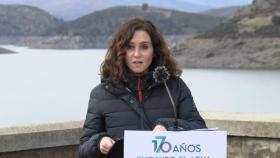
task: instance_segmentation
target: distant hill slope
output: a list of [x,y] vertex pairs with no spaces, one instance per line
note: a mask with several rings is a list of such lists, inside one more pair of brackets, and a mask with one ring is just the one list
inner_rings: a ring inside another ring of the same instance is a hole
[[246,8],[234,17],[231,19],[222,23],[218,26],[202,35],[199,37],[206,38],[238,38],[243,37],[241,38],[252,37],[280,37],[280,0],[265,0],[267,1],[259,0],[254,0],[252,5]]
[[61,21],[52,16],[48,13],[47,12],[37,8],[23,5],[0,5],[0,35],[10,36],[19,35],[45,35],[50,33],[50,30],[58,26],[61,22]]
[[33,7],[18,5],[0,5],[0,44],[16,44],[39,48],[59,48],[63,49],[96,48],[106,48],[111,38],[112,33],[117,29],[120,24],[129,19],[138,17],[149,19],[154,22],[167,37],[169,41],[173,44],[188,36],[193,36],[204,32],[218,25],[225,18],[198,14],[148,7],[139,6],[129,7],[116,7],[94,12],[70,22],[64,22],[55,18],[43,10]]
[[[23,4],[29,5],[36,6],[47,11],[53,15],[57,17],[62,18],[67,21],[73,20],[83,16],[92,12],[115,6],[129,6],[142,5],[144,2],[150,6],[156,6],[160,8],[165,8],[179,10],[183,11],[196,12],[209,9],[213,7],[212,3],[203,4],[199,4],[194,1],[191,2],[183,0],[127,0],[0,0],[0,3],[11,3],[15,4],[17,2]],[[230,3],[235,3],[234,1]]]
[[140,7],[113,7],[105,10],[94,12],[71,22],[66,23],[59,28],[59,33],[65,34],[88,35],[111,35],[121,23],[128,19],[139,17],[150,19],[158,25],[162,32],[169,35],[174,34],[186,34],[201,33],[214,27],[218,25],[223,19],[218,17],[196,14],[183,12],[172,10],[153,8],[150,7],[145,10]]
[[192,36],[206,31],[218,25],[224,18],[190,13],[182,12],[171,10],[161,9],[149,7],[145,9],[139,6],[139,7],[133,6],[135,7],[115,7],[107,9],[100,11],[94,12],[70,22],[66,22],[57,29],[55,30],[58,37],[50,38],[32,45],[33,47],[46,48],[105,48],[107,47],[113,33],[119,26],[120,24],[129,19],[138,17],[139,18],[146,18],[152,21],[160,28],[161,32],[165,34],[169,42],[173,44],[188,36]]
[[235,68],[258,69],[280,69],[280,50],[279,52],[280,44],[280,0],[254,0],[252,5],[246,8],[232,18],[225,21],[213,29],[203,34],[191,39],[189,39],[173,48],[175,52],[180,65],[186,68],[194,67],[199,68]]
[[241,10],[245,8],[247,6],[233,6],[231,7],[227,7],[215,9],[208,10],[203,12],[201,12],[201,14],[210,15],[220,17],[232,17]]

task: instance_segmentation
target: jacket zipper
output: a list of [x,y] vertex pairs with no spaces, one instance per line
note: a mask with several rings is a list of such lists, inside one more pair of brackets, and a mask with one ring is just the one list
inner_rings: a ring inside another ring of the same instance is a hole
[[[127,87],[125,88],[133,97],[133,99],[135,99],[139,107],[140,104],[143,104],[139,102],[135,97],[132,91]],[[141,117],[140,121],[142,130],[143,129],[144,130],[145,129],[144,126],[144,121]],[[141,108],[140,106],[139,108]],[[144,100],[143,99],[143,101],[144,101]]]

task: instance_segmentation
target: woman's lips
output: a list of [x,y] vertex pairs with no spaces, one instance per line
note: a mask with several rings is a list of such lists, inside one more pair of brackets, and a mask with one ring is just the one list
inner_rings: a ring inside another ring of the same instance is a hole
[[144,62],[140,61],[134,61],[133,64],[142,64]]
[[131,63],[136,67],[140,67],[143,63],[142,61],[135,61]]

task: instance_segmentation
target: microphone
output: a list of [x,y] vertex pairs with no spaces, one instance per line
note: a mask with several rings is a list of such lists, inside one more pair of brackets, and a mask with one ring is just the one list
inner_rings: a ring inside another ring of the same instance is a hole
[[180,127],[178,127],[178,120],[177,120],[178,118],[177,109],[175,105],[174,101],[172,97],[169,89],[166,83],[166,81],[170,78],[170,74],[165,66],[157,66],[153,72],[153,77],[157,83],[163,82],[167,92],[172,105],[175,118],[174,117],[173,123],[173,127],[169,128],[168,129],[168,130],[175,131],[180,131],[184,129]]

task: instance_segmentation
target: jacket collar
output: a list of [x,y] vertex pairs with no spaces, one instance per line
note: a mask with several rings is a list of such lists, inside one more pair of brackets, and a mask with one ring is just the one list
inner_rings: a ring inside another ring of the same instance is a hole
[[128,83],[113,83],[113,81],[111,77],[101,79],[101,84],[104,85],[105,89],[106,89],[113,94],[118,95],[122,95],[123,93],[127,93],[127,92],[129,88],[132,92],[133,91],[138,89],[137,85],[138,81],[138,79],[141,79],[141,88],[142,90],[146,90],[150,89],[154,87],[162,84],[162,82],[157,83],[153,78],[152,73],[153,72],[149,72],[145,74],[139,77],[140,76],[134,76],[133,74],[129,73],[128,73],[125,75],[128,81]]

